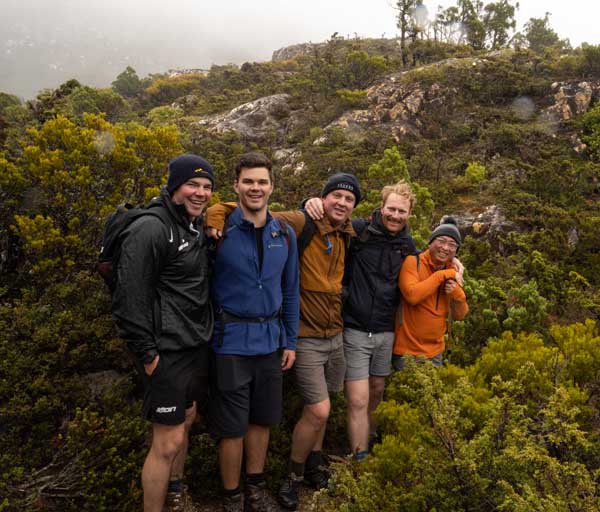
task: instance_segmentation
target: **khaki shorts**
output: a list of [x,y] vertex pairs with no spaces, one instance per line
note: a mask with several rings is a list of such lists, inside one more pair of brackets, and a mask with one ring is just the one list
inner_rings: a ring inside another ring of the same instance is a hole
[[329,393],[342,392],[346,366],[343,347],[343,337],[341,333],[331,338],[299,338],[297,343],[294,373],[299,392],[307,404],[319,403],[329,398]]
[[363,380],[367,379],[371,376],[376,376],[385,377],[391,374],[391,367],[392,353],[394,341],[394,332],[389,332],[377,333],[373,334],[355,329],[347,328],[344,331],[344,351],[347,365],[345,377],[346,381]]

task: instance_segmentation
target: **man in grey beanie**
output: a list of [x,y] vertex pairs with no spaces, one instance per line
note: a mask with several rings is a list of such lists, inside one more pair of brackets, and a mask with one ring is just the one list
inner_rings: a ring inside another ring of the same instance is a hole
[[444,337],[447,327],[447,320],[450,314],[451,319],[462,320],[468,312],[466,296],[462,287],[464,267],[456,257],[462,241],[461,235],[455,220],[451,217],[444,217],[441,222],[432,232],[427,250],[417,256],[409,256],[405,259],[399,277],[399,284],[402,295],[402,320],[396,327],[395,334],[393,362],[394,368],[398,370],[404,368],[408,357],[429,359],[435,367],[441,366],[445,343]]

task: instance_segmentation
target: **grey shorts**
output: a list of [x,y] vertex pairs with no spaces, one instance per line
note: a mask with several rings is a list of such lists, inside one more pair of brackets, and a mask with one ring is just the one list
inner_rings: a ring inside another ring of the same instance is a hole
[[299,338],[297,343],[294,373],[299,392],[307,404],[313,404],[329,399],[329,393],[342,392],[346,365],[344,355],[342,332],[331,338]]
[[391,374],[391,363],[394,338],[394,332],[387,332],[372,334],[362,331],[350,328],[344,329],[344,350],[346,362],[346,370],[345,381],[365,380],[372,376],[376,376],[385,377]]
[[394,354],[392,361],[394,370],[399,371],[405,369],[407,365],[406,360],[411,357],[414,362],[422,364],[422,363],[429,362],[436,368],[441,367],[443,362],[443,353],[437,355],[430,359],[424,357],[420,357],[414,356],[409,354],[401,355]]

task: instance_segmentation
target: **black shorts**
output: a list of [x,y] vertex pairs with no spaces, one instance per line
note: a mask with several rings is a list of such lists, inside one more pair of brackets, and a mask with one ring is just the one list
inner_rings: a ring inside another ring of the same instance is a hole
[[185,419],[185,410],[191,407],[195,400],[199,412],[205,411],[208,399],[208,379],[209,349],[206,344],[198,348],[179,351],[159,352],[159,363],[150,377],[146,374],[142,363],[138,361],[136,367],[141,374],[144,382],[145,391],[142,416],[153,423],[168,425],[177,425],[183,423]]
[[216,439],[245,436],[249,423],[268,427],[280,423],[282,414],[282,380],[281,357],[277,351],[267,355],[251,356],[227,355],[213,355],[211,369],[211,388],[208,421],[212,436]]

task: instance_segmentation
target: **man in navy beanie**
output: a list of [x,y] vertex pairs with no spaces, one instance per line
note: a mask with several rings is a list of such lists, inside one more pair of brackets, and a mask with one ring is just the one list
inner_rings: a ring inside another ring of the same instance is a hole
[[145,512],[186,510],[185,503],[188,499],[182,480],[188,445],[188,433],[197,411],[205,408],[208,389],[208,343],[212,335],[213,323],[209,284],[209,262],[202,215],[209,202],[214,186],[214,173],[211,165],[201,156],[187,154],[176,157],[169,164],[169,175],[167,185],[147,209],[147,213],[133,221],[124,231],[117,271],[117,284],[113,297],[113,313],[121,336],[126,342],[146,387],[142,415],[153,424],[152,443],[142,470]]

